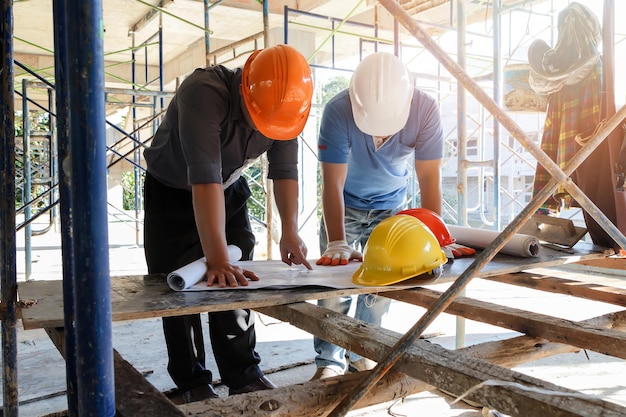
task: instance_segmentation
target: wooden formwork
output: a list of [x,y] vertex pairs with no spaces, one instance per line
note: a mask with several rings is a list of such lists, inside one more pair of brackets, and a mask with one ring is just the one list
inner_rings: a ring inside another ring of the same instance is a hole
[[[626,416],[626,408],[599,397],[587,395],[511,370],[515,366],[549,356],[585,349],[624,359],[626,355],[626,310],[578,322],[458,296],[446,309],[447,313],[494,325],[521,333],[518,337],[451,350],[418,338],[404,350],[390,372],[386,372],[377,382],[352,408],[358,408],[399,398],[422,391],[438,389],[456,397],[468,392],[467,400],[513,416]],[[129,320],[249,307],[377,361],[384,361],[403,335],[322,308],[305,301],[344,295],[376,292],[393,300],[429,309],[443,294],[424,286],[335,289],[303,287],[286,289],[205,291],[185,293],[171,291],[162,275],[120,277],[112,278],[112,311],[114,320]],[[373,372],[352,374],[264,391],[176,406],[158,391],[132,366],[115,353],[116,404],[119,415],[188,416],[327,416]],[[626,288],[574,280],[557,272],[557,267],[574,262],[626,271],[626,260],[608,257],[583,243],[576,246],[573,254],[544,249],[538,258],[519,258],[498,254],[478,275],[478,279],[573,296],[624,307],[626,303]],[[59,349],[63,353],[62,281],[32,281],[20,284],[19,294],[23,304],[21,315],[25,329],[44,327]],[[456,260],[446,265],[441,281],[453,284],[474,260],[470,258]]]

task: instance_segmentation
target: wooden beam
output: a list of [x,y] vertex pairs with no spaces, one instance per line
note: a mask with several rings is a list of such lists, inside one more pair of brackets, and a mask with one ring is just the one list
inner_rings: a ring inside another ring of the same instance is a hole
[[[466,396],[468,400],[491,408],[510,415],[531,417],[547,415],[554,416],[584,416],[595,415],[616,416],[626,415],[626,408],[591,395],[582,395],[578,392],[476,359],[422,340],[416,340],[395,364],[394,369],[458,396],[473,388],[478,388]],[[261,308],[260,312],[290,323],[306,331],[322,337],[329,341],[355,351],[377,361],[384,359],[387,351],[393,347],[399,338],[398,334],[307,303],[298,303],[289,305]],[[494,384],[478,385],[488,380]]]
[[602,259],[586,260],[582,260],[574,264],[600,268],[603,269],[610,269],[615,270],[622,273],[622,274],[626,272],[626,257],[607,257]]
[[569,295],[581,298],[593,300],[626,307],[626,289],[618,288],[607,286],[597,283],[586,282],[544,275],[527,273],[505,274],[482,278],[493,281],[513,285],[554,293]]
[[[533,337],[539,337],[556,342],[569,344],[584,349],[589,349],[604,354],[626,359],[626,332],[609,329],[602,329],[582,323],[576,323],[571,321],[529,311],[502,306],[484,301],[471,299],[464,297],[459,297],[444,310],[448,313],[478,321],[517,331]],[[383,293],[390,298],[427,308],[439,299],[441,292],[422,288],[418,289]],[[615,313],[615,321],[624,320],[625,312]]]
[[[276,390],[247,394],[244,401],[241,400],[242,396],[230,397],[217,400],[211,400],[179,406],[187,416],[200,417],[223,415],[236,415],[242,417],[262,416],[264,412],[273,417],[305,417],[326,415],[320,410],[329,410],[338,404],[339,400],[356,386],[357,380],[365,374],[352,374],[283,387]],[[472,357],[486,359],[494,363],[510,367],[556,354],[572,352],[578,349],[566,345],[551,343],[544,340],[522,336],[506,340],[484,343],[458,350]],[[391,371],[382,378],[376,386],[356,405],[357,409],[389,401],[436,388],[397,371]],[[270,414],[266,411],[273,406]]]
[[[346,375],[282,387],[269,391],[260,391],[223,398],[207,400],[179,406],[185,416],[202,417],[233,416],[246,417],[268,416],[277,417],[319,417],[324,416],[347,394],[355,387],[364,374],[354,373]],[[378,404],[424,390],[433,389],[429,385],[398,372],[390,372],[357,404],[357,408]]]
[[[183,412],[162,393],[146,380],[144,376],[122,357],[115,349],[114,351],[115,396],[116,410],[116,416],[121,417],[149,416],[154,417],[184,417]],[[45,328],[48,335],[61,354],[64,358],[66,358],[64,328]]]
[[[274,407],[269,415],[273,417],[304,417],[324,415],[321,410],[329,410],[337,404],[341,398],[352,390],[358,381],[364,374],[353,374],[279,388],[277,390],[246,394],[245,401],[241,400],[242,396],[230,397],[217,400],[211,400],[179,406],[187,416],[200,417],[222,415],[236,415],[242,417],[251,417],[261,415],[270,407]],[[460,350],[472,357],[485,359],[507,366],[514,366],[555,354],[571,352],[577,350],[567,345],[550,343],[544,340],[520,336],[512,339],[485,343],[466,348]],[[376,386],[356,405],[357,409],[400,398],[420,392],[436,389],[434,387],[396,371],[391,371],[382,378]]]

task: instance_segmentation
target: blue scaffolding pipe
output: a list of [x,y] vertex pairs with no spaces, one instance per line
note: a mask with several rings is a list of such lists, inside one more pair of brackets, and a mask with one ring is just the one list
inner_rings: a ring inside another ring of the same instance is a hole
[[76,372],[79,376],[77,386],[78,416],[115,416],[115,397],[114,384],[108,238],[106,180],[106,156],[103,41],[102,0],[66,3],[65,18],[72,25],[67,25],[66,36],[62,41],[67,57],[61,64],[69,64],[63,69],[67,72],[69,104],[69,164],[63,163],[64,170],[70,168],[69,175],[72,222],[72,250],[73,256],[72,275],[76,353],[75,359]]
[[[159,96],[171,95],[171,93],[167,93],[162,91],[156,92],[155,91],[143,90],[136,92],[132,90],[114,89],[108,89],[104,91],[113,94],[132,94],[134,98],[136,95]],[[122,154],[114,148],[119,144],[119,141],[112,145],[105,148],[119,157],[119,159],[114,162],[116,163],[123,159],[129,163],[136,166],[141,169],[143,167],[137,165],[132,159],[127,158],[128,154]],[[108,121],[106,121],[107,126],[120,133],[125,138],[127,138],[139,145],[143,146],[145,144],[139,141],[119,127]],[[53,88],[56,86],[47,81],[17,61],[13,64],[23,69],[36,78]],[[19,92],[14,92],[20,96],[25,100],[35,105],[44,111],[48,111],[51,117],[56,117],[56,114],[40,105]]]
[[211,8],[209,0],[204,0],[204,20],[205,32],[204,36],[205,46],[205,66],[210,66],[209,58],[210,46],[210,35],[209,30],[210,24],[209,9]]
[[0,201],[0,236],[0,269],[1,301],[6,310],[5,316],[2,321],[2,333],[3,391],[3,412],[5,417],[18,417],[17,341],[16,324],[17,320],[16,246],[15,223],[15,152],[14,107],[13,28],[13,9],[11,0],[1,0],[1,20],[0,55],[2,59],[2,65],[0,69],[0,83],[2,87],[2,138],[0,138],[0,193],[2,197]]
[[[67,26],[65,6],[65,2],[60,0],[53,0],[54,39],[55,53],[55,94],[57,115],[56,122],[58,139],[57,144],[57,153],[59,164],[58,180],[62,253],[63,295],[63,300],[74,300],[74,291],[72,283],[73,268],[72,229],[70,177],[63,167],[63,162],[68,160],[70,152],[69,125],[69,90],[67,70],[69,66],[66,51],[64,47],[67,43]],[[64,302],[64,333],[66,365],[66,392],[68,407],[68,416],[73,417],[78,417],[78,375],[76,367],[76,335],[74,322],[75,310],[73,302]]]
[[[264,31],[264,48],[270,47],[269,46],[268,42],[269,34],[269,0],[263,0],[262,3],[263,29],[264,27],[263,33]],[[286,37],[285,39],[285,44],[286,42]]]

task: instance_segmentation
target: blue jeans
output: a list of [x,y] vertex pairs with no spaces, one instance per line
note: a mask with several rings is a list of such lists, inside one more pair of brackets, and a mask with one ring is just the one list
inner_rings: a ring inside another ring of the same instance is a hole
[[[345,207],[345,224],[346,240],[349,245],[362,252],[366,242],[375,226],[382,220],[395,214],[402,209],[382,210],[364,210]],[[346,354],[353,363],[363,357],[353,352],[348,352],[343,348],[314,336],[314,347],[317,354],[315,361],[317,367],[329,367],[342,374],[347,370]],[[360,294],[357,299],[355,318],[380,327],[383,316],[388,312],[391,300],[385,297],[380,297],[375,294]],[[353,295],[335,298],[318,300],[319,306],[344,314],[348,314],[353,300]],[[322,218],[320,230],[320,254],[324,253],[327,243],[327,236],[325,226]]]

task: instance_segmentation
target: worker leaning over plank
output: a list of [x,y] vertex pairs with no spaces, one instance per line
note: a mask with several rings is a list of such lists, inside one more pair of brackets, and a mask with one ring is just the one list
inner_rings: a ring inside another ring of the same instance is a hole
[[[421,206],[441,215],[442,208],[441,167],[444,141],[439,111],[436,100],[414,87],[409,71],[399,58],[389,53],[377,52],[364,58],[353,73],[349,88],[337,94],[324,108],[318,142],[318,158],[321,163],[323,216],[320,232],[320,258],[317,265],[334,265],[345,264],[352,260],[362,260],[362,251],[372,231],[381,221],[406,207],[409,170],[414,160],[415,172],[420,188]],[[316,337],[314,342],[317,370],[312,380],[342,374],[348,369],[360,371],[372,369],[376,363]],[[355,318],[378,325],[389,307],[390,300],[373,294],[358,295]],[[352,296],[318,300],[318,305],[347,315],[352,303]]]
[[[247,201],[252,194],[241,172],[265,152],[269,163],[268,177],[273,180],[275,197],[282,224],[280,246],[281,260],[289,265],[300,264],[312,269],[306,259],[307,248],[298,234],[297,208],[298,204],[297,137],[303,129],[309,115],[313,88],[310,68],[303,56],[290,45],[278,45],[252,53],[242,69],[231,70],[220,65],[196,70],[180,85],[150,146],[144,153],[147,164],[145,187],[145,253],[149,273],[168,273],[205,256],[207,261],[207,285],[230,286],[248,285],[248,280],[260,280],[254,271],[243,269],[229,261],[227,245],[236,245],[242,250],[242,260],[252,260],[255,241],[248,216]],[[276,387],[259,369],[260,358],[255,349],[254,315],[249,309],[208,313],[212,348],[222,380],[229,388],[229,395]],[[185,403],[218,396],[212,386],[212,372],[205,368],[205,351],[199,314],[162,318],[169,359],[168,370]]]

